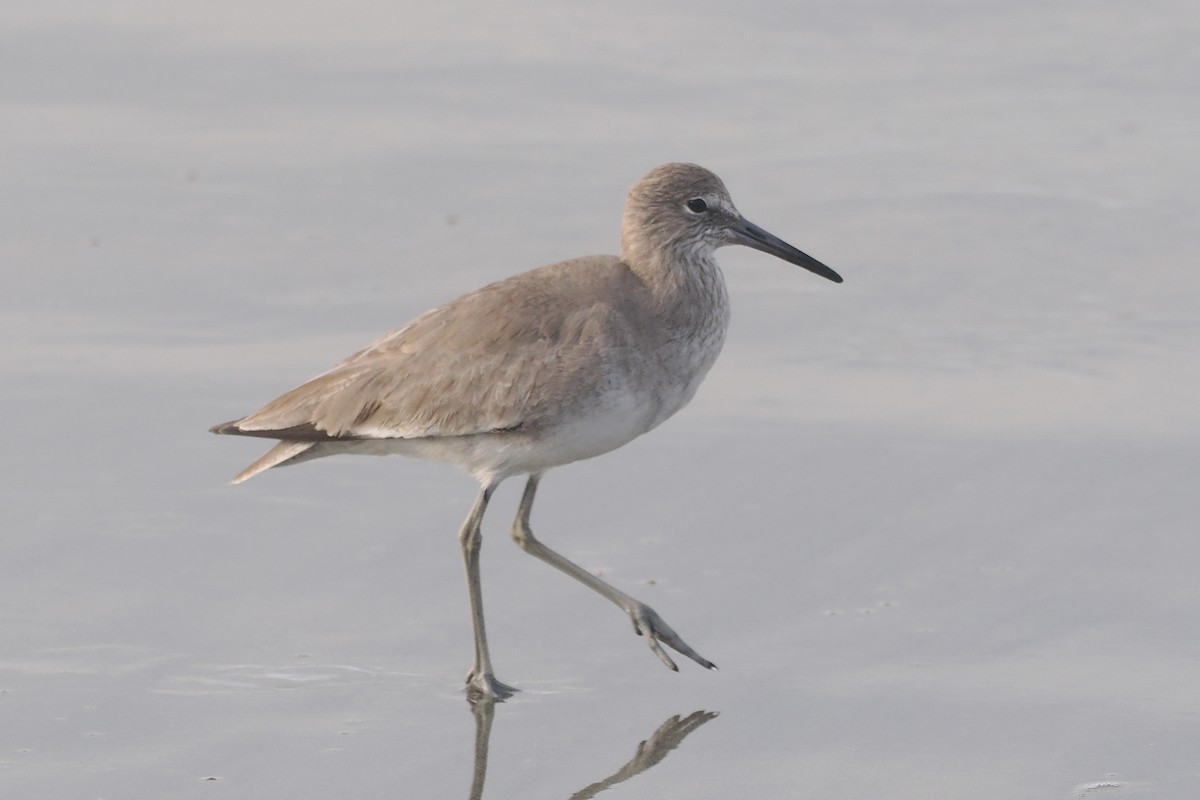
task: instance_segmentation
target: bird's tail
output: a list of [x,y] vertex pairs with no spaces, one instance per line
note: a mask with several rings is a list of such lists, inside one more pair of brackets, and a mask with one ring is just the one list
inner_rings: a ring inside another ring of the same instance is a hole
[[286,441],[281,441],[232,479],[232,484],[239,484],[268,469],[291,462],[313,448],[316,442],[296,441]]

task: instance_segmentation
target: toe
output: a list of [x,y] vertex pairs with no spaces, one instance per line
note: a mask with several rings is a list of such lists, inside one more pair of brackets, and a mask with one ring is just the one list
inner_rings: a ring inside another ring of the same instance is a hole
[[471,676],[466,685],[467,698],[473,702],[484,701],[503,701],[513,696],[519,690],[514,687],[507,685],[496,679],[493,674],[487,672]]

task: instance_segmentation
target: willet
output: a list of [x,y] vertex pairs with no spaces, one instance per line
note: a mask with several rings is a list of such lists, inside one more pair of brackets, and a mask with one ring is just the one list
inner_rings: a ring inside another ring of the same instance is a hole
[[469,293],[425,314],[245,418],[215,426],[212,432],[277,439],[279,443],[233,479],[237,484],[269,468],[341,453],[400,454],[450,462],[474,476],[482,487],[460,531],[473,625],[474,659],[466,683],[471,697],[504,699],[516,690],[496,680],[487,645],[479,570],[482,519],[495,488],[510,475],[529,476],[510,532],[518,547],[585,584],[623,610],[660,660],[673,671],[678,669],[663,644],[710,670],[716,667],[690,647],[653,609],[596,577],[535,539],[529,524],[538,483],[545,470],[612,451],[662,423],[690,400],[722,348],[729,320],[729,297],[713,251],[735,243],[763,251],[836,282],[843,281],[833,270],[740,216],[720,178],[694,164],[668,164],[654,169],[632,187],[625,203],[621,233],[621,256],[587,256],[525,272]]

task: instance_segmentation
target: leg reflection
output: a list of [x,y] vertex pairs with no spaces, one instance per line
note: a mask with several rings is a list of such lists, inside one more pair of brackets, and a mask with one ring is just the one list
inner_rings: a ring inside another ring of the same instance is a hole
[[469,796],[470,800],[481,800],[487,768],[489,744],[495,708],[497,700],[489,697],[469,702],[476,724],[475,735],[473,773],[471,791]]
[[[686,716],[674,715],[662,723],[649,737],[638,744],[631,759],[612,774],[581,789],[571,796],[570,800],[588,800],[600,792],[637,775],[658,764],[688,736],[698,728],[716,717],[718,713],[699,710]],[[470,800],[482,800],[487,767],[490,738],[497,700],[489,696],[468,701],[475,720],[475,742]]]
[[717,713],[700,710],[681,718],[678,714],[669,718],[647,739],[639,743],[632,759],[611,775],[582,789],[571,796],[570,800],[585,800],[658,764],[689,735],[699,727],[717,716]]

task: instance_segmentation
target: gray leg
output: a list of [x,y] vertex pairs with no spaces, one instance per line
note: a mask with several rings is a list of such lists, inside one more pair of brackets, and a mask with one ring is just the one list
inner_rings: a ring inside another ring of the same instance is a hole
[[689,646],[665,623],[653,609],[598,578],[546,546],[535,538],[530,527],[531,510],[541,473],[536,473],[529,476],[512,528],[512,538],[523,550],[574,578],[612,602],[628,614],[638,635],[645,635],[650,648],[668,668],[678,671],[677,666],[661,647],[660,642],[708,669],[716,669],[715,665],[702,657]]
[[481,525],[483,516],[496,484],[483,486],[460,532],[472,618],[474,641],[474,657],[472,667],[466,678],[468,695],[474,698],[498,699],[502,700],[510,697],[516,690],[496,680],[490,658],[485,629],[479,563],[481,544]]

